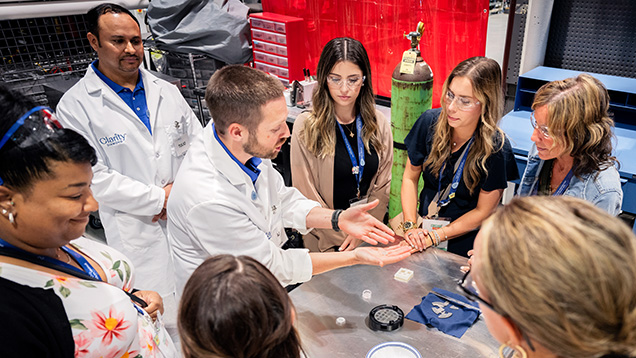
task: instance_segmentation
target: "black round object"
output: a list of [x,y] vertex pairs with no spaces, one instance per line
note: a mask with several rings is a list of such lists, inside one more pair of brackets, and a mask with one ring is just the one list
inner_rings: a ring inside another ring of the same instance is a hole
[[370,311],[369,316],[368,324],[371,329],[375,331],[392,331],[401,327],[404,322],[404,313],[397,305],[380,305],[375,307]]

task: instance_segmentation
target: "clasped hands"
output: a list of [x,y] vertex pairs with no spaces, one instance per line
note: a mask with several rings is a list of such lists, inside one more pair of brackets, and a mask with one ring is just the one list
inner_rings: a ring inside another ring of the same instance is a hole
[[411,247],[413,253],[419,251],[423,251],[434,244],[433,240],[429,234],[429,231],[421,228],[413,228],[405,232],[404,238],[403,245],[407,245]]

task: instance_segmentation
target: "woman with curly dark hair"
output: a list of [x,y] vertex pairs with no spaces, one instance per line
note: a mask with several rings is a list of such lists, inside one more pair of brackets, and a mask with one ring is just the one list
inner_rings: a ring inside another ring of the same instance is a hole
[[612,154],[613,121],[608,114],[609,104],[609,96],[607,90],[599,80],[587,74],[582,74],[576,77],[547,83],[537,91],[532,107],[531,122],[534,128],[531,139],[535,144],[529,152],[528,161],[519,190],[520,196],[537,195],[567,195],[581,198],[614,215],[620,214],[622,199],[622,192],[616,159]]

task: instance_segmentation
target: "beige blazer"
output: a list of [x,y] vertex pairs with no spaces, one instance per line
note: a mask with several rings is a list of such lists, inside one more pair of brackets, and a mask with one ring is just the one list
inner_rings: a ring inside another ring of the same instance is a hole
[[[304,128],[305,121],[311,114],[305,111],[297,117],[294,123],[291,141],[291,162],[292,184],[304,195],[308,198],[317,201],[324,207],[333,209],[334,155],[327,156],[323,159],[320,159],[309,151],[299,138],[299,134]],[[379,198],[379,205],[369,212],[379,220],[383,220],[388,206],[393,155],[393,141],[390,123],[382,113],[376,110],[376,115],[378,122],[380,138],[385,145],[384,151],[378,151],[379,161],[378,169],[370,184],[368,194],[369,202]],[[334,246],[340,246],[347,235],[342,232],[336,232],[331,229],[314,229],[303,237],[306,247],[313,251],[331,251]]]

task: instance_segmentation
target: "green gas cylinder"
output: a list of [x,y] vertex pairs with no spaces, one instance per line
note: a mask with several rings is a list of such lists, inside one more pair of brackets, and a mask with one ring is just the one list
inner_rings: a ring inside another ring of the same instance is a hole
[[[391,99],[391,115],[392,131],[394,143],[392,173],[389,206],[389,219],[393,218],[402,211],[400,194],[404,169],[408,156],[404,142],[405,138],[420,115],[432,107],[433,73],[430,67],[423,59],[417,47],[423,31],[423,25],[420,21],[418,25],[418,30],[405,35],[411,42],[411,49],[404,52],[403,59],[396,67],[392,76]],[[423,185],[421,178],[418,193],[419,193]]]

